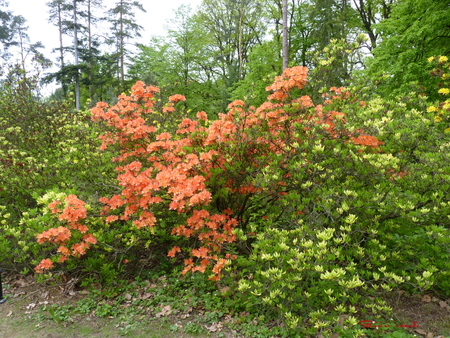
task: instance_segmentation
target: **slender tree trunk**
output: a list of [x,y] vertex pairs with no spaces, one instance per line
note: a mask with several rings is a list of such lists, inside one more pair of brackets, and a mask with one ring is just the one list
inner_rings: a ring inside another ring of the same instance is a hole
[[123,21],[123,0],[121,0],[120,5],[121,5],[120,12],[120,32],[119,36],[120,40],[120,85],[121,90],[122,90],[124,82],[124,42]]
[[92,83],[91,85],[92,79],[92,67],[93,69],[92,60],[92,42],[91,21],[91,0],[88,0],[88,54],[89,60],[88,58],[89,76],[89,97],[92,101],[93,92]]
[[60,58],[61,68],[62,70],[65,64],[64,61],[63,42],[63,33],[61,13],[62,9],[61,7],[61,3],[57,2],[58,20],[59,37],[60,49]]
[[[78,66],[78,42],[77,35],[78,31],[77,26],[77,15],[76,0],[73,1],[74,7],[74,48],[75,62],[75,66]],[[80,93],[79,78],[79,74],[77,69],[76,78],[76,88],[75,92],[76,102],[76,110],[79,111],[80,109]]]
[[283,28],[283,44],[282,48],[283,52],[283,70],[287,68],[288,66],[288,62],[289,58],[288,54],[289,50],[288,39],[287,24],[287,0],[283,0],[282,7],[282,18],[283,24],[282,22]]
[[25,59],[25,54],[24,43],[23,38],[22,31],[21,27],[18,27],[18,32],[19,32],[18,36],[20,41],[19,40],[20,47],[21,63],[21,67],[23,71],[23,73],[22,75],[25,80],[26,76]]
[[243,62],[242,43],[243,27],[242,29],[243,13],[242,4],[240,4],[239,13],[239,37],[238,46],[239,64],[239,68],[238,79],[239,81],[242,77]]

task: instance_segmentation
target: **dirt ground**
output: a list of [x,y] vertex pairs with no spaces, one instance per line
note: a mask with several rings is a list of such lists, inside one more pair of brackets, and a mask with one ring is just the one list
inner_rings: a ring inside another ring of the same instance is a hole
[[[135,318],[129,322],[122,317],[109,316],[105,318],[101,318],[93,314],[82,316],[71,316],[69,312],[66,317],[57,320],[49,318],[47,308],[52,305],[74,305],[80,300],[87,297],[88,291],[75,289],[70,281],[60,284],[50,285],[37,283],[31,275],[27,277],[19,275],[6,277],[3,282],[3,293],[6,300],[0,307],[0,338],[111,338],[129,336],[135,337],[156,338],[162,337],[175,338],[207,337],[214,338],[236,338],[241,336],[236,332],[219,323],[211,325],[207,325],[191,322],[189,316],[176,317],[170,316],[143,316],[139,318]],[[404,329],[419,337],[432,338],[450,337],[450,299],[446,300],[436,298],[432,295],[407,295],[402,292],[391,293],[387,299],[388,303],[395,310],[390,323],[378,323],[378,324],[414,326]],[[195,328],[206,328],[193,333],[186,333],[184,329],[188,324]]]
[[186,317],[182,320],[170,316],[133,318],[131,323],[121,318],[110,316],[103,318],[93,315],[67,317],[62,321],[49,319],[47,308],[53,305],[75,305],[77,301],[86,297],[88,292],[84,290],[76,290],[67,283],[59,285],[49,285],[36,283],[33,277],[16,276],[12,278],[4,278],[3,285],[3,293],[6,300],[0,307],[0,338],[105,338],[128,337],[157,338],[162,337],[175,338],[208,337],[212,338],[219,337],[229,338],[240,337],[236,332],[224,327],[220,324],[215,325],[206,325],[204,330],[194,334],[184,332],[183,328],[190,323],[193,328],[201,328],[201,324],[193,323]]
[[416,328],[409,329],[407,330],[419,337],[434,338],[446,338],[450,337],[450,299],[440,299],[431,294],[419,295],[408,295],[403,292],[396,292],[391,294],[386,300],[393,309],[394,316],[393,320],[401,325],[403,324],[412,326],[416,322]]

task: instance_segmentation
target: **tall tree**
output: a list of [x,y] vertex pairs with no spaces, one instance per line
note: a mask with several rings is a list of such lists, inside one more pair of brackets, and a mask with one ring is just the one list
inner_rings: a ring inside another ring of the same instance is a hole
[[219,91],[221,99],[221,106],[220,110],[224,110],[230,101],[232,89],[238,81],[246,77],[246,66],[250,52],[254,47],[263,43],[267,30],[267,23],[265,19],[263,2],[260,0],[204,0],[199,10],[195,16],[195,19],[203,29],[210,36],[211,40],[208,50],[212,52],[212,56],[215,60],[214,72],[216,75],[216,87]]
[[[52,51],[59,51],[58,60],[60,64],[59,71],[48,75],[45,79],[46,83],[55,80],[61,83],[63,91],[63,95],[65,96],[69,86],[75,83],[75,87],[78,88],[79,75],[78,58],[78,54],[80,49],[81,43],[78,38],[79,33],[85,30],[85,26],[81,22],[78,4],[84,0],[54,0],[47,3],[49,15],[48,21],[58,28],[59,46]],[[71,53],[74,57],[73,62],[70,62],[65,53]],[[78,97],[79,99],[78,89],[75,88],[77,100],[77,108],[79,104]],[[64,41],[65,36],[71,39],[70,43]]]
[[[77,68],[79,62],[78,55],[78,35],[77,14],[77,0],[73,0],[74,22],[74,64]],[[80,109],[80,93],[79,74],[78,70],[77,70],[75,78],[75,92],[76,110],[79,111]]]
[[245,76],[243,65],[248,61],[248,56],[252,48],[257,44],[261,44],[264,38],[266,31],[266,25],[261,15],[262,11],[262,5],[260,1],[254,0],[204,0],[198,14],[198,19],[208,32],[212,33],[214,47],[217,54],[216,58],[219,63],[222,75],[228,87]]
[[[82,60],[87,63],[87,68],[88,72],[87,77],[87,85],[89,88],[89,98],[92,100],[94,93],[94,76],[95,78],[94,70],[94,66],[95,60],[99,57],[100,53],[99,46],[100,45],[99,41],[100,35],[98,34],[94,34],[94,30],[97,22],[104,19],[103,17],[99,17],[93,14],[94,10],[102,8],[102,0],[84,0],[83,4],[85,8],[83,13],[85,13],[84,18],[86,22],[86,29],[85,40],[87,40],[87,45],[86,52],[82,56]],[[106,39],[105,37],[102,38]]]
[[12,12],[6,9],[8,6],[8,2],[2,0],[0,3],[0,42],[2,49],[2,53],[1,57],[6,60],[10,59],[14,55],[18,57],[15,61],[19,63],[23,71],[26,72],[25,66],[25,61],[30,55],[39,61],[44,62],[49,62],[49,60],[43,57],[42,53],[38,50],[44,48],[41,42],[32,43],[29,38],[28,33],[28,28],[26,19],[20,15],[16,15]]
[[[278,44],[279,56],[281,60],[283,57],[283,35],[285,26],[287,35],[286,40],[288,50],[286,54],[289,55],[290,62],[294,64],[300,64],[304,66],[310,66],[310,61],[307,56],[307,52],[311,51],[314,44],[312,37],[315,27],[315,21],[311,21],[310,11],[312,4],[307,0],[286,0],[286,13],[285,24],[283,19],[284,7],[284,0],[264,0],[265,15],[269,24],[269,30],[275,43]],[[279,68],[278,72],[282,71]]]
[[59,40],[59,47],[53,50],[59,50],[59,56],[60,68],[63,68],[65,66],[64,55],[64,49],[63,36],[65,33],[63,23],[64,8],[66,4],[66,0],[54,0],[46,4],[49,8],[49,20],[52,24],[58,28]]
[[163,98],[174,93],[183,94],[187,99],[184,105],[187,111],[195,113],[199,111],[219,111],[223,109],[222,102],[218,88],[219,75],[215,59],[216,54],[214,49],[210,32],[206,31],[196,18],[191,15],[192,10],[190,6],[183,5],[176,10],[173,17],[169,22],[167,35],[162,38],[154,37],[147,46],[139,46],[141,50],[138,55],[134,58],[129,70],[129,74],[146,82],[160,87]]
[[119,74],[120,90],[124,89],[126,61],[125,60],[130,54],[129,48],[125,48],[126,40],[141,36],[140,31],[144,28],[136,23],[134,17],[134,11],[139,10],[143,12],[146,12],[143,6],[138,1],[124,0],[120,0],[116,3],[114,8],[108,10],[108,19],[111,25],[113,36],[116,46],[116,50],[119,61]]
[[12,40],[11,29],[11,23],[14,16],[12,12],[6,9],[8,6],[8,2],[1,0],[0,3],[0,7],[2,7],[0,10],[0,42],[2,46],[2,58],[6,59],[9,55],[8,51],[11,46],[16,43]]
[[[260,0],[263,10],[259,14],[265,24],[267,29],[264,41],[261,45],[253,47],[248,57],[248,61],[245,66],[245,77],[233,88],[232,97],[237,98],[246,97],[257,105],[263,103],[267,96],[266,87],[271,84],[273,77],[281,73],[284,68],[288,67],[289,63],[294,64],[309,65],[306,52],[309,51],[312,44],[310,37],[312,30],[308,15],[309,3],[307,0]],[[271,34],[271,40],[267,39]]]
[[342,39],[355,39],[351,35],[356,35],[360,30],[359,26],[360,26],[357,12],[351,5],[350,0],[311,0],[311,3],[309,13],[309,21],[313,23],[313,32],[311,37],[314,41],[314,46],[315,50],[320,50],[327,46],[331,40]]
[[[101,80],[96,72],[99,68],[96,64],[100,57],[100,39],[109,40],[100,31],[96,23],[104,18],[98,15],[102,6],[102,0],[54,0],[47,3],[49,10],[49,21],[58,28],[59,40],[59,48],[55,48],[59,53],[60,70],[50,75],[46,81],[56,80],[62,84],[63,92],[63,96],[65,96],[68,88],[79,80],[81,101],[88,99],[93,99],[95,95],[95,91],[100,85]],[[67,57],[67,53],[73,54],[74,58],[78,53],[78,62],[72,61]]]
[[389,18],[391,11],[391,6],[399,0],[353,0],[353,4],[357,10],[359,14],[364,31],[368,34],[370,41],[370,45],[366,46],[371,50],[376,48],[378,42],[379,34],[375,29],[375,25],[385,19]]

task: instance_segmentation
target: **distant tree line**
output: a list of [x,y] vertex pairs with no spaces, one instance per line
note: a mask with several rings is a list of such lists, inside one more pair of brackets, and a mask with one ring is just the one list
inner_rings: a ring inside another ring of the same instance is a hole
[[[345,52],[328,59],[333,70],[310,78],[309,93],[316,101],[320,99],[316,91],[323,87],[339,86],[355,82],[361,72],[382,79],[377,90],[382,94],[395,95],[417,80],[428,95],[435,95],[432,90],[427,92],[430,79],[425,66],[427,58],[434,55],[449,55],[450,35],[449,0],[440,1],[424,0],[291,0],[279,0],[204,0],[197,10],[185,5],[177,9],[167,24],[166,36],[154,36],[148,43],[138,44],[136,40],[145,28],[134,20],[136,11],[146,11],[140,2],[129,0],[118,0],[112,8],[105,8],[102,0],[54,0],[47,3],[50,22],[58,29],[59,45],[54,48],[58,70],[44,77],[46,82],[56,81],[61,86],[52,95],[52,99],[62,100],[74,91],[77,81],[80,88],[81,102],[114,101],[118,94],[125,91],[138,79],[160,87],[163,94],[177,92],[187,97],[186,111],[223,111],[232,99],[245,96],[254,100],[256,104],[265,100],[265,88],[272,76],[281,72],[283,60],[283,25],[286,29],[285,50],[288,66],[301,65],[313,70],[319,69],[319,62],[333,52],[327,47],[333,40],[341,41],[349,46]],[[11,59],[13,46],[20,55],[19,60],[24,68],[26,55],[32,54],[42,62],[50,62],[41,53],[43,46],[40,42],[32,43],[28,40],[26,19],[7,10],[7,3],[0,1],[0,38],[2,59]],[[283,23],[283,5],[286,6],[286,17]]]

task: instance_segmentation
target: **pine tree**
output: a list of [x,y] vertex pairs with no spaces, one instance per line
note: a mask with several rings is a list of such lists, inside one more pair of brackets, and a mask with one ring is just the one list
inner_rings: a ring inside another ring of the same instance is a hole
[[140,31],[144,28],[136,23],[134,17],[134,11],[138,10],[146,12],[143,6],[137,1],[123,0],[119,0],[116,4],[114,8],[108,10],[108,19],[110,23],[113,34],[113,39],[118,59],[119,71],[118,77],[119,81],[119,90],[123,91],[125,87],[125,76],[126,60],[130,55],[129,49],[124,47],[128,40],[141,36]]

